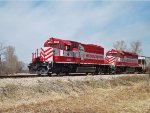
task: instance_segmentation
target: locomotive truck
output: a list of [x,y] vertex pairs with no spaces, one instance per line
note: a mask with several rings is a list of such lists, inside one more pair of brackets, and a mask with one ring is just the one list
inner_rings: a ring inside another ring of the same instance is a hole
[[96,74],[107,74],[126,73],[140,73],[145,71],[142,69],[142,65],[139,65],[138,60],[138,56],[137,54],[128,52],[115,50],[113,49],[109,51],[106,54],[106,58],[104,55],[104,49],[102,46],[91,44],[84,44],[79,42],[67,40],[64,40],[57,38],[52,37],[47,40],[44,43],[43,47],[39,49],[37,49],[35,53],[32,53],[32,62],[29,64],[28,69],[29,67],[29,72],[33,74],[48,74],[49,76],[53,73],[57,73],[55,74],[59,75],[62,73],[68,74],[71,73],[84,73],[89,74],[87,73]]

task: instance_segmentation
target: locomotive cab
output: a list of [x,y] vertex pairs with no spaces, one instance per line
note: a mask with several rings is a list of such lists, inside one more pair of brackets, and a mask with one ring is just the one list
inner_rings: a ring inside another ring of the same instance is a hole
[[55,48],[59,48],[60,45],[58,40],[53,40],[55,39],[51,38],[44,43],[44,47],[50,47]]

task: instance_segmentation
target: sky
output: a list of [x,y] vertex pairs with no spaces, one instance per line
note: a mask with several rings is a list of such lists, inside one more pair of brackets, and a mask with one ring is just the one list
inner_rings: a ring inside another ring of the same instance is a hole
[[105,48],[105,52],[113,48],[113,44],[117,41],[124,40],[127,44],[128,48],[132,41],[139,40],[142,44],[142,51],[141,55],[150,56],[150,2],[146,1],[105,1],[107,2],[101,1],[84,1],[86,0],[70,1],[18,1],[12,0],[14,1],[0,1],[0,41],[6,45],[10,45],[14,46],[16,50],[16,54],[21,61],[28,63],[31,61],[32,52],[34,52],[37,48],[41,48],[44,42],[51,37],[56,37],[61,39],[72,40],[77,41],[83,43],[88,43],[100,45]]

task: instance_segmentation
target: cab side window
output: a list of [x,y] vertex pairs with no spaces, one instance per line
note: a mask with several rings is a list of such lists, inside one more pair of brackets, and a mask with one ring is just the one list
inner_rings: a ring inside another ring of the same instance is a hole
[[62,44],[60,44],[60,49],[64,49],[64,45]]
[[66,50],[69,51],[70,51],[70,46],[66,45]]
[[72,42],[72,48],[76,48],[77,46],[76,42]]
[[58,48],[58,44],[56,43],[54,43],[53,46],[54,48]]

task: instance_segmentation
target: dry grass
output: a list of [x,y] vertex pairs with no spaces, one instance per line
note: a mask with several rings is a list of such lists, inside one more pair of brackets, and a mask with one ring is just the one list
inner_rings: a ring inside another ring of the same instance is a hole
[[[148,76],[127,76],[125,77],[120,77],[108,80],[102,79],[97,80],[91,79],[86,80],[82,81],[73,81],[69,80],[64,82],[64,81],[59,80],[52,82],[47,82],[39,81],[37,85],[32,86],[31,88],[25,89],[21,86],[12,86],[14,88],[11,88],[11,84],[7,86],[7,90],[6,96],[3,102],[8,98],[11,100],[18,101],[20,102],[22,98],[23,99],[28,97],[29,100],[34,98],[35,102],[32,101],[28,103],[21,104],[10,106],[12,107],[1,106],[0,111],[0,112],[15,113],[22,113],[26,112],[35,113],[127,113],[125,112],[134,113],[149,113],[150,111],[150,79],[148,79]],[[13,93],[18,96],[8,96],[9,94],[7,92],[12,93],[13,91]],[[37,98],[33,96],[33,95],[37,96],[40,101],[36,100]],[[25,93],[20,93],[20,91],[22,91]],[[21,98],[21,95],[25,97]]]

